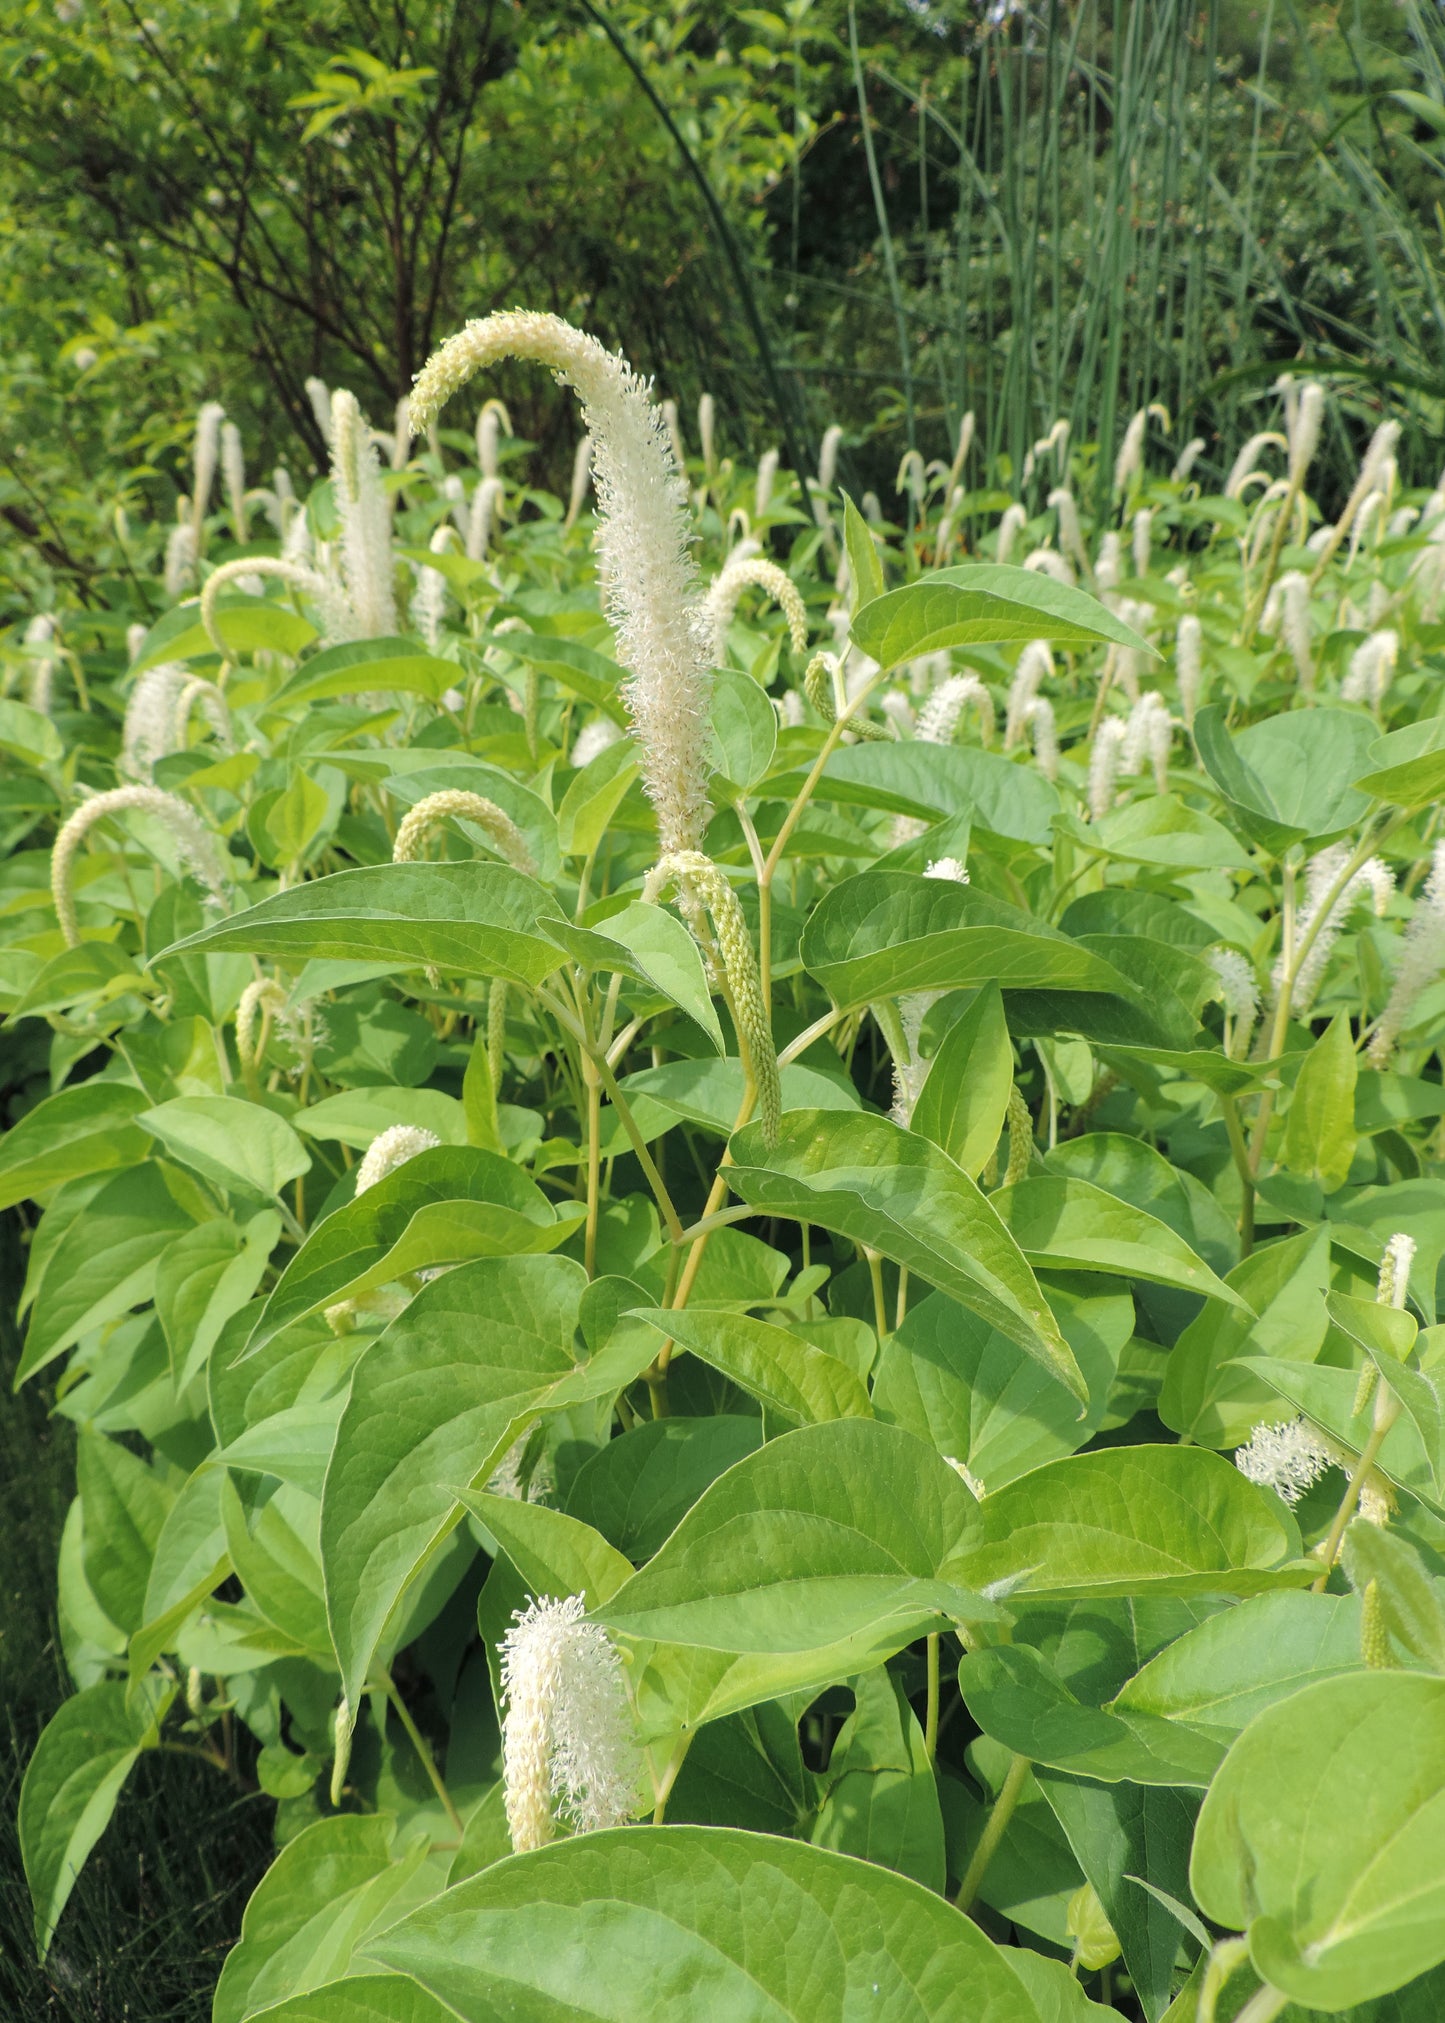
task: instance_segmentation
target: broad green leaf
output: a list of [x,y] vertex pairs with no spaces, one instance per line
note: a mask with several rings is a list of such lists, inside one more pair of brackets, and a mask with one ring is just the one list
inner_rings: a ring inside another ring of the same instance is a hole
[[721,1414],[704,1418],[667,1418],[643,1423],[608,1442],[584,1464],[571,1485],[566,1510],[600,1532],[633,1563],[651,1557],[711,1482],[763,1442],[760,1418]]
[[731,801],[746,795],[768,773],[777,743],[778,716],[766,693],[751,676],[726,667],[715,675],[711,721],[715,786],[721,798]]
[[[1117,1783],[1104,1784],[1045,1769],[1036,1780],[1099,1900],[1123,1950],[1124,1962],[1146,2018],[1160,2020],[1169,2001],[1183,1928],[1177,1914],[1158,1898],[1159,1889],[1187,1907],[1189,1898],[1188,1859],[1199,1795],[1193,1790]],[[1141,1885],[1140,1877],[1154,1882],[1154,1892]]]
[[1085,828],[1081,825],[1073,832],[1078,839],[1116,860],[1163,866],[1182,871],[1212,869],[1246,870],[1252,862],[1231,833],[1213,818],[1168,794],[1131,802]]
[[727,1653],[792,1654],[864,1639],[880,1659],[950,1617],[985,1621],[996,1613],[987,1601],[939,1581],[938,1574],[977,1506],[948,1464],[911,1435],[867,1419],[845,1419],[784,1434],[737,1464],[708,1488],[661,1549],[597,1614],[612,1628],[631,1636]]
[[1435,1674],[1445,1676],[1445,1585],[1430,1576],[1418,1552],[1401,1536],[1364,1518],[1355,1518],[1347,1528],[1343,1548],[1344,1565],[1354,1587],[1360,1593],[1373,1581],[1378,1605],[1389,1633],[1417,1660]]
[[1082,646],[1108,641],[1152,655],[1146,642],[1093,597],[1040,573],[1005,564],[972,564],[926,573],[920,580],[863,604],[854,616],[850,635],[855,646],[887,670],[915,656],[953,646],[1045,640],[1057,645]]
[[167,1511],[150,1562],[141,1612],[141,1625],[131,1637],[127,1659],[133,1680],[148,1672],[164,1651],[176,1649],[176,1636],[196,1608],[221,1585],[231,1571],[220,1514],[220,1500],[224,1471],[206,1460],[192,1473]]
[[59,765],[64,757],[64,746],[59,733],[47,715],[13,698],[0,698],[0,748],[29,765],[37,767]]
[[354,1951],[389,1928],[439,1889],[440,1877],[426,1867],[426,1836],[414,1834],[399,1843],[395,1819],[385,1815],[341,1815],[319,1821],[288,1842],[253,1893],[245,1911],[240,1939],[228,1956],[214,1997],[213,2023],[242,2023],[284,1998],[306,1993],[346,1973]]
[[319,1503],[317,1497],[284,1480],[278,1486],[262,1477],[226,1474],[219,1503],[229,1559],[249,1601],[278,1631],[330,1669],[333,1663],[319,1555]]
[[[936,822],[942,817],[968,822],[997,836],[1043,846],[1050,842],[1053,822],[1061,807],[1057,790],[1038,772],[998,753],[967,745],[936,745],[917,740],[889,741],[839,747],[829,758],[812,796],[814,801],[870,808]],[[808,774],[803,770],[772,778],[768,784],[768,796],[786,800],[797,793]]]
[[909,1121],[911,1129],[936,1143],[971,1178],[976,1179],[999,1143],[1013,1081],[1013,1054],[1001,995],[996,982],[986,983],[962,1016],[950,1027],[936,1051]]
[[732,1186],[743,1200],[764,1211],[822,1225],[870,1245],[975,1312],[1026,1351],[1087,1405],[1087,1385],[1023,1255],[991,1204],[962,1170],[934,1145],[881,1117],[823,1111],[786,1113],[777,1144],[769,1149],[758,1126],[750,1126],[733,1140]]
[[[626,1828],[584,1837],[503,1862],[449,1891],[369,1947],[372,1956],[413,1977],[468,2023],[488,2023],[507,2006],[516,2017],[649,2018],[651,2023],[695,2023],[703,2015],[738,2023],[828,2023],[869,2013],[941,2023],[1043,2023],[1043,2015],[1002,1951],[941,1898],[900,1875],[795,1842],[727,1828]],[[777,1942],[758,1945],[759,1933],[775,1933]]]
[[[719,1060],[676,1060],[626,1076],[621,1085],[626,1096],[642,1096],[679,1119],[727,1137],[732,1131],[741,1107],[745,1084],[741,1062],[735,1056]],[[811,1067],[792,1062],[781,1071],[782,1107],[787,1111],[825,1109],[852,1112],[859,1108],[856,1091]]]
[[569,782],[557,813],[558,844],[563,857],[590,859],[596,852],[619,806],[640,773],[637,749],[630,738],[620,738],[597,754]]
[[294,1130],[283,1118],[264,1106],[230,1097],[179,1097],[144,1112],[138,1121],[178,1163],[185,1165],[222,1190],[264,1201],[274,1198],[287,1183],[310,1171],[312,1160]]
[[202,1224],[174,1241],[162,1255],[157,1268],[155,1301],[170,1356],[172,1377],[179,1394],[203,1368],[226,1322],[250,1301],[264,1276],[282,1228],[279,1214],[264,1209],[240,1228],[226,1218]]
[[574,1220],[559,1221],[551,1203],[530,1178],[501,1156],[479,1148],[443,1146],[421,1152],[315,1226],[290,1261],[269,1298],[247,1353],[252,1353],[283,1328],[341,1300],[393,1282],[408,1272],[476,1257],[551,1250],[565,1238]]
[[1216,1276],[1182,1238],[1163,1222],[1087,1181],[1044,1174],[1002,1189],[989,1198],[1032,1267],[1087,1269],[1160,1284],[1214,1298],[1241,1309],[1247,1305],[1238,1292]]
[[735,1312],[688,1307],[677,1311],[641,1309],[631,1317],[653,1327],[660,1342],[669,1339],[729,1377],[788,1425],[813,1424],[849,1417],[870,1417],[873,1412],[865,1385],[850,1367],[781,1326]]
[[125,1631],[134,1632],[146,1619],[145,1603],[155,1551],[176,1493],[164,1485],[160,1474],[127,1448],[101,1433],[86,1431],[76,1450],[78,1487],[85,1516],[85,1570],[90,1586],[109,1618]]
[[1233,1745],[1201,1810],[1191,1865],[1193,1892],[1208,1918],[1248,1934],[1252,1962],[1267,1983],[1310,2008],[1340,2009],[1387,1993],[1445,1961],[1445,1680],[1404,1672],[1373,1672],[1320,1681],[1257,1717]]
[[1011,1597],[1059,1600],[1160,1595],[1248,1595],[1277,1587],[1306,1585],[1318,1568],[1300,1558],[1299,1530],[1278,1498],[1248,1482],[1231,1463],[1203,1449],[1154,1445],[1077,1454],[1032,1471],[986,1497],[945,1571],[969,1585],[991,1588],[1004,1581]]
[[708,987],[700,952],[692,936],[678,919],[661,907],[636,900],[584,930],[570,929],[566,923],[545,922],[545,930],[588,968],[605,970],[609,964],[652,985],[664,1000],[681,1008],[701,1027],[720,1055],[724,1050],[722,1032]]
[[620,724],[626,722],[620,692],[624,672],[615,661],[578,641],[551,634],[518,631],[509,632],[496,639],[496,645],[510,655],[538,668],[559,684],[600,709]]
[[470,863],[403,863],[352,869],[297,885],[179,942],[167,954],[190,949],[230,949],[297,962],[311,958],[394,962],[405,967],[430,966],[475,977],[499,976],[532,989],[562,964],[561,951],[537,931],[538,916],[556,910],[541,886],[507,866],[479,861]]
[[1432,1329],[1426,1337],[1425,1350],[1436,1349],[1436,1354],[1423,1356],[1420,1368],[1409,1367],[1406,1360],[1415,1346],[1418,1330],[1414,1316],[1387,1305],[1340,1292],[1332,1292],[1325,1301],[1331,1320],[1362,1348],[1377,1370],[1381,1381],[1392,1391],[1415,1428],[1431,1474],[1435,1499],[1445,1498],[1445,1399],[1442,1395],[1439,1345],[1445,1342],[1445,1331]]
[[[218,599],[214,620],[230,654],[270,651],[292,658],[318,636],[314,625],[287,604],[251,596],[238,591],[224,591]],[[164,614],[146,635],[129,671],[133,680],[154,666],[168,662],[215,657],[214,643],[200,622],[197,600],[191,599]]]
[[[1287,1361],[1278,1358],[1242,1357],[1239,1365],[1316,1424],[1344,1448],[1360,1454],[1368,1440],[1372,1422],[1373,1402],[1357,1412],[1358,1376],[1357,1369]],[[1385,1437],[1375,1464],[1386,1478],[1435,1506],[1445,1504],[1436,1485],[1441,1478],[1442,1458],[1438,1451],[1425,1447],[1414,1415],[1404,1411]],[[1434,1394],[1440,1378],[1438,1370],[1431,1372],[1431,1389]],[[1276,1412],[1256,1413],[1259,1418],[1285,1416]]]
[[850,496],[844,493],[844,539],[849,571],[854,612],[882,597],[885,590],[885,578],[878,550],[870,528]]
[[170,1242],[195,1223],[163,1169],[153,1161],[109,1178],[61,1237],[49,1261],[31,1315],[25,1347],[16,1376],[17,1384],[44,1366],[88,1332],[152,1297],[157,1261]]
[[1361,791],[1402,808],[1414,808],[1437,802],[1445,792],[1445,716],[1435,716],[1405,726],[1377,740],[1368,747],[1369,770],[1353,782]]
[[1300,1178],[1316,1181],[1326,1194],[1336,1191],[1348,1177],[1356,1146],[1354,1125],[1357,1061],[1349,1016],[1343,1012],[1337,1015],[1301,1063],[1286,1117],[1281,1158],[1290,1171]]
[[839,1734],[828,1761],[828,1789],[809,1837],[813,1845],[873,1862],[942,1894],[946,1882],[944,1828],[933,1767],[925,1747],[923,1733],[897,1679],[881,1667],[854,1680],[855,1707]]
[[380,1087],[343,1091],[294,1114],[294,1128],[308,1136],[323,1141],[334,1141],[364,1152],[378,1135],[397,1124],[409,1124],[432,1131],[444,1146],[468,1143],[462,1103],[438,1090]]
[[634,1572],[630,1561],[587,1523],[542,1504],[457,1486],[454,1492],[458,1501],[477,1519],[505,1553],[523,1579],[530,1595],[562,1598],[582,1594],[590,1609],[604,1604]]
[[1317,1595],[1307,1591],[1258,1595],[1219,1612],[1167,1646],[1127,1682],[1112,1703],[1113,1711],[1151,1714],[1206,1729],[1229,1742],[1259,1713],[1319,1678],[1360,1669],[1360,1604],[1356,1596]]
[[1014,907],[965,885],[896,872],[867,871],[830,889],[810,917],[800,945],[804,964],[844,1010],[913,991],[970,988],[996,981],[1009,1005],[1015,992],[1045,993],[1053,1022],[1089,1036],[1122,1041],[1187,1041],[1194,1027],[1181,1006],[1172,1015],[1157,1002],[1153,1007],[1112,962]]
[[293,865],[302,859],[326,822],[331,804],[325,789],[298,767],[285,788],[265,809],[262,819],[263,835],[257,840],[267,862],[278,867]]
[[456,2012],[427,1993],[406,1975],[366,1973],[324,1985],[290,1998],[264,2011],[268,2023],[456,2023]]
[[63,1089],[34,1106],[0,1141],[0,1207],[8,1208],[72,1179],[114,1168],[139,1164],[150,1150],[145,1134],[133,1126],[136,1116],[151,1105],[142,1090],[117,1082],[93,1080]]
[[434,701],[457,680],[457,664],[430,654],[414,640],[399,637],[356,640],[331,647],[309,659],[269,701],[268,709],[280,711],[329,698],[367,693],[416,693]]
[[1073,1453],[1092,1437],[1103,1418],[1123,1347],[1134,1329],[1134,1308],[1127,1293],[1109,1292],[1098,1279],[1048,1284],[1049,1305],[1089,1386],[1089,1407],[1081,1419],[1072,1396],[1014,1342],[938,1293],[912,1307],[901,1327],[884,1342],[874,1384],[873,1403],[876,1414],[928,1440],[939,1452],[966,1463],[974,1477],[991,1490],[1048,1461]]
[[958,1674],[960,1691],[971,1715],[983,1731],[1015,1753],[1035,1763],[1107,1783],[1207,1787],[1223,1756],[1222,1744],[1179,1723],[1135,1709],[1109,1711],[1081,1702],[1038,1651],[1017,1643],[979,1651],[963,1657]]
[[20,1794],[18,1826],[22,1855],[33,1907],[37,1948],[43,1962],[60,1916],[84,1862],[107,1825],[124,1782],[142,1750],[154,1745],[169,1696],[155,1703],[142,1694],[132,1700],[123,1684],[106,1682],[92,1686],[63,1703],[42,1734],[26,1771]]
[[1368,797],[1352,785],[1363,769],[1372,731],[1370,719],[1346,709],[1320,707],[1266,717],[1234,736],[1227,730],[1224,706],[1212,703],[1196,713],[1192,733],[1201,759],[1243,832],[1277,856],[1295,842],[1322,841],[1348,830],[1368,812]]
[[1241,1368],[1238,1359],[1251,1352],[1311,1362],[1323,1343],[1328,1324],[1324,1302],[1329,1273],[1330,1245],[1326,1229],[1306,1231],[1259,1249],[1228,1273],[1228,1282],[1250,1311],[1212,1301],[1184,1331],[1170,1354],[1157,1406],[1165,1425],[1203,1445],[1216,1448],[1243,1444],[1271,1397],[1270,1388]]
[[578,1362],[572,1350],[577,1308],[586,1280],[578,1264],[556,1257],[509,1257],[468,1263],[428,1284],[358,1362],[326,1478],[321,1517],[329,1619],[349,1701],[357,1707],[373,1654],[394,1605],[448,1536],[461,1514],[452,1489],[482,1487],[511,1440],[544,1413],[616,1393],[650,1360],[651,1338],[621,1331],[588,1362]]

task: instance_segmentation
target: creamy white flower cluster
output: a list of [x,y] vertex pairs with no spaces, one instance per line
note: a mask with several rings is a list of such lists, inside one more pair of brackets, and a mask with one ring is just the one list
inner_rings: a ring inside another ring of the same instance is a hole
[[585,1620],[586,1600],[581,1595],[533,1600],[515,1616],[501,1644],[504,1803],[513,1850],[526,1853],[553,1838],[559,1818],[580,1833],[624,1824],[635,1808],[640,1760],[634,1739],[619,1655],[602,1628]]

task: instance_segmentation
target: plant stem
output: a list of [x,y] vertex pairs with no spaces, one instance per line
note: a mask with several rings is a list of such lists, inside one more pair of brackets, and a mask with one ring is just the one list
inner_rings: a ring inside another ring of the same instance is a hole
[[1238,1228],[1241,1242],[1241,1259],[1250,1256],[1253,1250],[1255,1211],[1255,1179],[1235,1097],[1221,1096],[1220,1105],[1232,1156],[1241,1183],[1242,1199]]
[[887,1317],[886,1299],[881,1256],[876,1250],[865,1246],[865,1254],[872,1287],[876,1329],[880,1346],[886,1338],[889,1332]]
[[666,1807],[673,1787],[682,1767],[695,1732],[690,1728],[682,1734],[667,1765],[660,1782],[656,1787],[656,1799],[652,1821],[656,1827],[665,1823]]
[[417,1727],[389,1672],[382,1676],[384,1690],[419,1758],[430,1782],[445,1811],[459,1843],[464,1833],[463,1823],[438,1769],[432,1751]]
[[1015,1754],[992,1807],[981,1838],[954,1900],[957,1908],[966,1913],[971,1911],[991,1860],[1001,1842],[1016,1807],[1031,1766],[1028,1757]]
[[587,1098],[586,1128],[587,1132],[587,1209],[584,1244],[584,1268],[590,1280],[596,1276],[596,1258],[600,1202],[600,1128],[601,1086],[595,1063],[589,1053],[583,1053],[582,1066]]
[[1358,1505],[1365,1478],[1376,1459],[1387,1433],[1394,1422],[1394,1414],[1381,1415],[1377,1414],[1377,1420],[1363,1449],[1358,1463],[1351,1473],[1322,1550],[1323,1570],[1312,1585],[1312,1592],[1324,1593],[1337,1558],[1344,1533]]
[[927,1692],[924,1736],[926,1753],[931,1764],[935,1761],[937,1744],[940,1690],[940,1633],[929,1633],[926,1640]]
[[1238,2013],[1235,2023],[1269,2023],[1288,2005],[1289,1997],[1270,1986],[1266,1985],[1258,1990]]

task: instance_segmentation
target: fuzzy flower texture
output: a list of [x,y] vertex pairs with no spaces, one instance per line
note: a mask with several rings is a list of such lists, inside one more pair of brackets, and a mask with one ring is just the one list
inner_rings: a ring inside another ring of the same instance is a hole
[[513,1848],[520,1854],[551,1841],[559,1818],[580,1833],[624,1824],[635,1807],[640,1760],[634,1740],[619,1655],[601,1627],[586,1621],[583,1595],[535,1600],[516,1614],[500,1648],[504,1707],[503,1758],[505,1811]]
[[551,368],[582,400],[585,426],[593,442],[594,481],[599,507],[597,545],[608,616],[616,635],[619,662],[629,671],[625,695],[637,738],[646,790],[657,812],[661,856],[698,848],[710,813],[706,784],[711,687],[711,628],[700,602],[696,572],[690,554],[686,483],[677,466],[664,417],[644,380],[594,338],[551,314],[517,310],[473,321],[436,351],[416,380],[410,408],[411,430],[422,434],[450,398],[477,372],[508,357],[532,359]]

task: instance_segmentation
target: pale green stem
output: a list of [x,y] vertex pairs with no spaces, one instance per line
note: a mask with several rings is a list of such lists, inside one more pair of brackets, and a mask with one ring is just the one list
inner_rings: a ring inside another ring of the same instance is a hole
[[383,1688],[404,1729],[445,1812],[459,1843],[464,1833],[463,1822],[441,1776],[430,1748],[419,1731],[389,1673],[383,1673],[382,1678]]
[[1383,1414],[1377,1410],[1377,1421],[1366,1442],[1357,1465],[1351,1474],[1322,1549],[1323,1570],[1312,1585],[1312,1592],[1324,1593],[1337,1558],[1345,1531],[1357,1508],[1364,1482],[1379,1453],[1384,1440],[1394,1421],[1395,1413]]
[[926,1753],[931,1764],[936,1756],[939,1716],[940,1682],[940,1633],[929,1633],[926,1640],[927,1690],[924,1737]]
[[956,1907],[966,1913],[971,1911],[990,1863],[1000,1844],[1012,1817],[1030,1769],[1029,1758],[1015,1754],[992,1807],[977,1848],[960,1885],[955,1901]]

